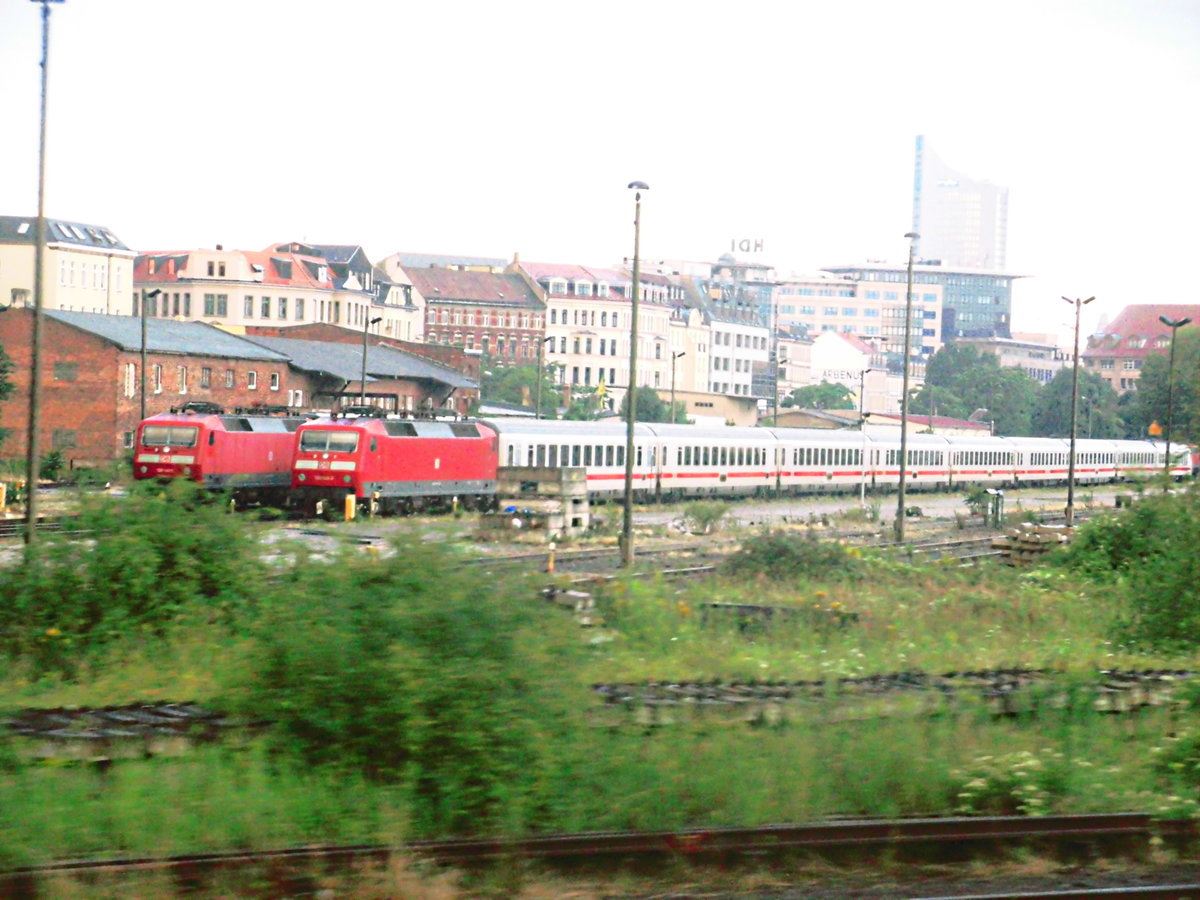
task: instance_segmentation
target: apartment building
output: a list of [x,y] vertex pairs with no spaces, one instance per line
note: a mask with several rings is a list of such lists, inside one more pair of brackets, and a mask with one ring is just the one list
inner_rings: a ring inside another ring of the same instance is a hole
[[[107,227],[82,224],[58,219],[47,219],[43,259],[42,296],[43,310],[58,309],[116,315],[129,315],[132,311],[130,297],[136,253],[123,244]],[[37,228],[37,217],[0,216],[0,307],[33,307]]]
[[[1151,354],[1166,354],[1170,348],[1171,329],[1160,321],[1160,315],[1175,321],[1190,317],[1193,323],[1200,323],[1200,304],[1140,304],[1125,307],[1101,332],[1088,337],[1086,349],[1081,352],[1080,359],[1084,368],[1099,375],[1119,393],[1135,390],[1145,358]],[[1194,324],[1185,327],[1200,327]]]
[[423,310],[406,286],[388,282],[366,258],[360,247],[343,245],[316,245],[293,242],[270,246],[260,251],[228,250],[219,245],[212,249],[144,252],[137,257],[131,311],[139,316],[144,297],[145,316],[209,322],[234,331],[259,325],[276,326],[322,323],[409,341],[420,332]]

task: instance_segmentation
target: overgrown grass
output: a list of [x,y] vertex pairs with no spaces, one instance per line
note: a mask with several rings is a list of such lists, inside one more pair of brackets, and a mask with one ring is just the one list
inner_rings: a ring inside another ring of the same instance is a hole
[[[1109,717],[1096,715],[1086,686],[1102,668],[1197,667],[1193,649],[1128,640],[1129,594],[1113,585],[1137,581],[1132,561],[1085,578],[1070,568],[1013,569],[912,563],[775,532],[752,540],[726,576],[690,585],[623,578],[598,592],[603,628],[584,632],[537,596],[534,582],[500,580],[454,563],[435,543],[405,537],[381,558],[336,550],[317,557],[297,547],[273,548],[270,568],[220,569],[205,548],[257,547],[256,532],[237,517],[196,518],[145,499],[120,539],[68,535],[48,541],[49,583],[75,587],[61,609],[94,609],[98,616],[58,666],[34,643],[9,640],[0,679],[0,708],[191,698],[273,721],[264,738],[195,752],[185,758],[117,761],[104,776],[88,766],[28,762],[15,739],[0,745],[0,864],[119,852],[164,853],[325,841],[397,841],[421,835],[753,824],[838,814],[871,816],[1010,811],[1027,814],[1141,808],[1167,815],[1191,815],[1199,797],[1200,724],[1191,706]],[[782,725],[751,726],[681,708],[667,727],[587,726],[591,682],[659,680],[813,680],[913,670],[935,673],[1013,666],[1052,670],[1054,686],[1032,713],[1000,719],[977,697],[929,704],[919,697],[848,703],[836,691],[788,706]],[[51,592],[41,587],[34,603],[6,613],[22,634],[65,622]],[[1110,530],[1079,544],[1092,574],[1100,548],[1112,559]],[[714,603],[785,608],[769,620],[708,607]],[[184,571],[154,606],[155,571],[176,575],[187,565],[206,567],[207,575]],[[149,619],[133,621],[127,597],[138,593]],[[84,573],[64,582],[73,551]],[[94,558],[100,546],[111,546],[114,560]]]

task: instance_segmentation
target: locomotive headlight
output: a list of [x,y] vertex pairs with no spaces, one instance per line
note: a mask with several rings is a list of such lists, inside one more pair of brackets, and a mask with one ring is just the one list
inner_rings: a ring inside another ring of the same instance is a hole
[[305,481],[307,477],[305,473],[299,473],[296,478],[300,481]]
[[140,472],[143,474],[147,473],[148,469],[148,467],[144,465],[140,466]]
[[348,474],[343,476],[343,479],[344,483],[348,484],[352,481],[352,476]]

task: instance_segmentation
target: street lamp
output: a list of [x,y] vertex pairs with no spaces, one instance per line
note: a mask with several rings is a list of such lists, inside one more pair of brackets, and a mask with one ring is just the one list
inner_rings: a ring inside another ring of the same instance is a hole
[[1170,481],[1170,441],[1172,428],[1173,400],[1173,372],[1175,352],[1175,340],[1178,329],[1192,322],[1190,317],[1174,320],[1160,314],[1159,320],[1165,325],[1171,329],[1171,339],[1169,357],[1166,429],[1164,437],[1165,442],[1164,481],[1164,493],[1169,489]]
[[1081,307],[1093,301],[1095,296],[1084,299],[1073,299],[1063,296],[1063,300],[1074,305],[1075,309],[1074,342],[1070,426],[1070,437],[1068,467],[1068,492],[1065,522],[1068,527],[1073,526],[1074,506],[1074,481],[1077,426],[1079,351],[1079,335]]
[[635,191],[635,225],[631,305],[632,312],[628,391],[627,395],[626,450],[624,488],[624,514],[621,541],[621,567],[631,567],[633,563],[632,525],[634,446],[634,427],[636,412],[636,375],[640,278],[640,211],[641,191],[650,189],[643,181],[632,181],[627,187]]
[[913,268],[916,242],[920,239],[917,232],[909,232],[903,236],[910,240],[907,269],[907,284],[902,373],[901,428],[899,461],[898,506],[894,529],[896,542],[903,542],[906,511],[905,507],[907,432],[908,422],[911,331],[913,296]]
[[865,402],[865,375],[875,370],[868,367],[860,371],[860,421],[864,418]]
[[367,349],[368,333],[369,327],[382,321],[382,317],[365,317],[364,322],[362,353],[362,366],[360,388],[360,405],[365,406],[365,394],[366,388],[365,384],[367,375]]
[[541,339],[538,344],[538,359],[536,385],[535,419],[540,419],[541,415],[541,406],[542,384],[544,377],[543,355],[545,344],[554,340],[554,336],[549,336]]
[[34,312],[31,337],[30,396],[28,415],[26,494],[26,521],[25,544],[31,552],[36,542],[37,512],[37,485],[39,478],[38,438],[41,406],[40,371],[41,340],[44,315],[43,284],[43,271],[46,240],[46,222],[44,210],[45,188],[46,134],[50,2],[63,2],[63,0],[32,0],[42,4],[42,40],[38,182],[38,205],[35,238],[34,287]]
[[161,289],[154,289],[150,291],[142,290],[139,307],[141,336],[140,345],[140,420],[145,420],[147,412],[147,301],[155,298],[161,294]]
[[670,420],[673,424],[676,420],[675,403],[676,369],[676,360],[686,356],[686,351],[673,352],[671,355],[671,387]]

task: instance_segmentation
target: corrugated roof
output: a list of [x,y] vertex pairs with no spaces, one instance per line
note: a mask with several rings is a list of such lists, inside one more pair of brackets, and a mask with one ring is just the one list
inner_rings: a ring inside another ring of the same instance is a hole
[[542,307],[542,302],[519,275],[434,268],[405,270],[410,277],[414,286],[428,302],[463,302]]
[[[69,222],[65,220],[46,218],[46,239],[48,243],[74,244],[79,246],[110,251],[131,251],[106,227]],[[0,243],[11,244],[34,244],[36,237],[37,217],[0,216]]]
[[[348,381],[358,381],[362,374],[363,360],[361,344],[255,336],[247,339],[286,356],[295,367],[307,371],[326,374]],[[390,347],[369,345],[367,349],[367,380],[372,381],[378,378],[398,378],[421,379],[440,382],[456,388],[473,389],[478,388],[477,382],[451,368]]]
[[[153,352],[240,359],[286,361],[286,356],[203,322],[184,322],[168,319],[148,317],[146,321],[146,349]],[[134,316],[115,316],[63,310],[45,310],[45,316],[107,340],[128,351],[141,351],[141,318]]]

